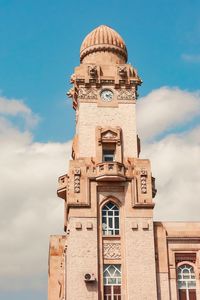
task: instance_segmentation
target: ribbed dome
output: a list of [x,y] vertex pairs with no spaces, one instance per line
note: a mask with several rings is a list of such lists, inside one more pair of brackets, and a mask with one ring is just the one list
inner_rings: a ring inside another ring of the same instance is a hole
[[109,51],[116,52],[120,54],[124,57],[126,63],[127,59],[127,51],[125,43],[121,37],[116,31],[109,27],[104,25],[101,25],[95,29],[87,35],[82,43],[80,50],[80,60],[82,61],[85,56],[91,53],[101,51]]

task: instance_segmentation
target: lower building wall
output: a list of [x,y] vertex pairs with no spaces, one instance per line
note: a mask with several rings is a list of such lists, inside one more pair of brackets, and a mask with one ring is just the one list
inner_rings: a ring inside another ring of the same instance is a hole
[[[74,217],[69,219],[69,225],[68,242],[66,256],[66,298],[68,300],[98,300],[98,263],[97,230],[97,222],[96,218],[78,218]],[[85,282],[84,277],[86,273],[94,274],[95,279],[96,278],[95,282]]]
[[[183,289],[181,293],[184,295],[179,298],[178,281],[178,275],[179,267],[186,266],[193,269],[193,277],[195,281],[195,286],[192,286],[193,292],[193,296],[186,299],[188,300],[193,299],[200,300],[200,226],[200,222],[154,222],[155,249],[156,259],[157,284],[158,288],[158,300],[181,300],[185,299],[186,288],[187,284],[183,281],[181,285]],[[188,294],[190,293],[188,289]]]
[[[183,264],[188,264],[193,267],[195,274],[196,286],[195,290],[196,296],[196,300],[200,300],[200,223],[195,224],[179,223],[153,223],[151,218],[134,218],[130,217],[125,219],[123,238],[124,252],[123,250],[122,277],[122,300],[183,300],[178,298],[177,269],[182,263],[181,257],[183,257]],[[70,217],[69,224],[66,236],[58,235],[50,237],[49,258],[48,300],[102,300],[102,296],[98,287],[100,280],[98,272],[98,265],[99,261],[98,248],[97,218],[83,218]],[[96,280],[92,282],[85,282],[84,277],[86,273],[94,274]]]
[[[154,236],[153,231],[153,223],[151,218],[147,219],[143,218],[133,219],[135,218],[127,218],[125,222],[125,241],[126,249],[125,256],[126,268],[126,272],[125,276],[127,280],[127,294],[125,299],[134,300],[153,300],[157,299],[156,275],[155,266]],[[133,230],[132,226],[133,222],[135,227]]]
[[66,236],[55,235],[50,237],[49,254],[48,276],[48,300],[59,300],[64,299],[65,295],[64,272],[65,274],[65,261],[64,257],[66,242]]

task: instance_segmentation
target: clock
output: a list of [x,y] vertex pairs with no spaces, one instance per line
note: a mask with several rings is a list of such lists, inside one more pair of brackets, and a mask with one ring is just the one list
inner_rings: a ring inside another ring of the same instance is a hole
[[113,92],[112,91],[108,89],[104,89],[101,93],[100,96],[103,101],[107,102],[112,101],[113,97]]

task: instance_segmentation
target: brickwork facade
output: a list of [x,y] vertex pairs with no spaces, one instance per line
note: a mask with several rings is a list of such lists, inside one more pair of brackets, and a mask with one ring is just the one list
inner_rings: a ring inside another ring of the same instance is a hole
[[[106,26],[100,26],[88,35],[82,43],[80,57],[81,62],[71,77],[72,89],[67,93],[76,112],[76,133],[73,141],[72,152],[68,173],[59,178],[58,196],[64,200],[64,223],[65,235],[50,237],[49,260],[49,273],[48,300],[167,300],[200,299],[199,283],[200,223],[165,223],[153,222],[153,199],[156,193],[155,181],[151,173],[151,168],[149,159],[139,159],[140,143],[137,135],[135,109],[137,97],[137,90],[141,82],[136,69],[127,63],[127,50],[124,42],[117,32]],[[189,279],[185,280],[186,272]]]

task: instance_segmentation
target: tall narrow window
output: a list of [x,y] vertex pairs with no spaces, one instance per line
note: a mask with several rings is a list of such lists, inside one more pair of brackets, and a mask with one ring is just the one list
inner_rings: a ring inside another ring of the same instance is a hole
[[121,265],[117,264],[113,265],[104,265],[103,279],[104,285],[104,300],[121,300]]
[[119,209],[116,205],[111,202],[109,202],[103,206],[102,211],[102,229],[103,235],[119,235]]
[[184,264],[180,266],[179,265],[177,272],[178,279],[177,277],[179,296],[179,300],[196,300],[196,283],[195,274],[193,266],[192,266],[188,264]]

